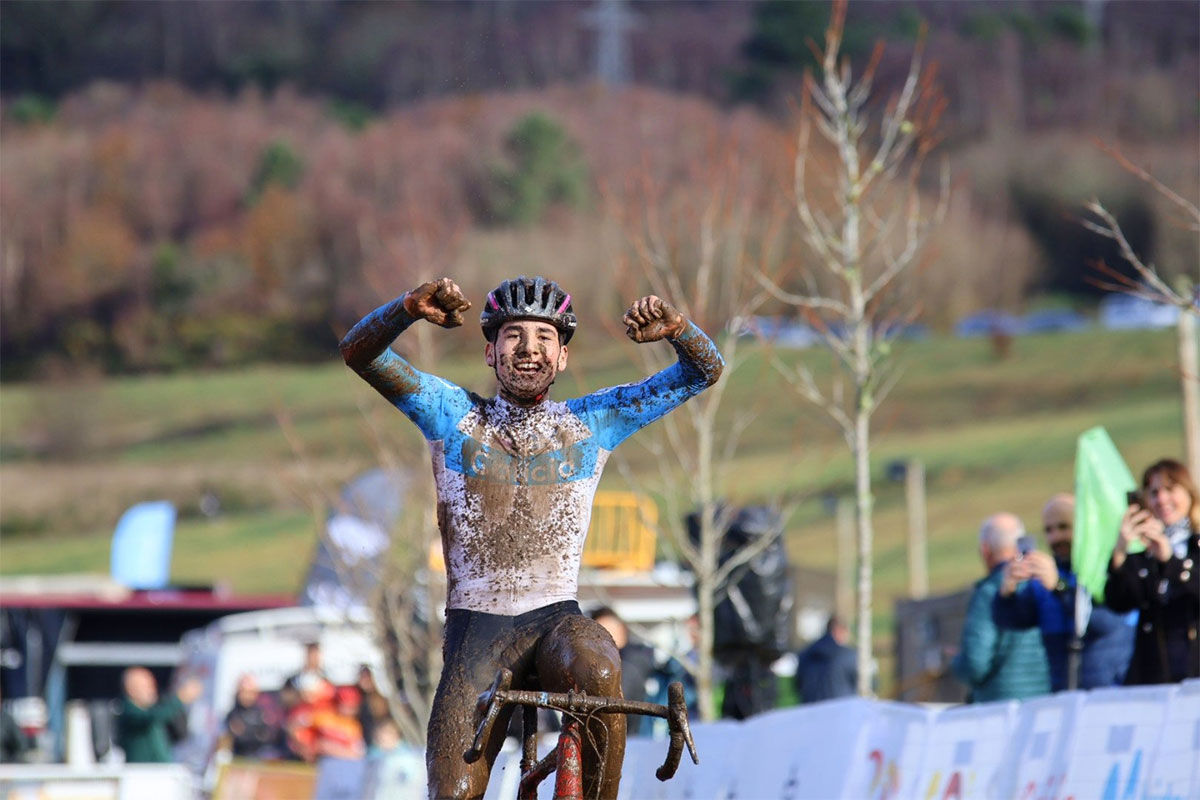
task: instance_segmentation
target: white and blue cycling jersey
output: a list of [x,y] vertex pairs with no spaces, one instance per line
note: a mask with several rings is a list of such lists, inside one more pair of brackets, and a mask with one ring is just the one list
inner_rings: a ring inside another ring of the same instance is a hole
[[[532,407],[517,406],[500,397],[485,398],[441,378],[417,370],[386,346],[358,372],[421,429],[430,449],[437,493],[437,513],[448,579],[448,607],[513,616],[576,596],[578,575],[594,494],[607,458],[623,440],[714,383],[723,363],[712,341],[691,323],[672,343],[680,357],[677,363],[639,382],[612,387],[563,402],[547,400]],[[387,305],[364,320],[346,337],[354,347],[353,337],[381,333]],[[393,312],[390,334],[399,334],[412,320]]]

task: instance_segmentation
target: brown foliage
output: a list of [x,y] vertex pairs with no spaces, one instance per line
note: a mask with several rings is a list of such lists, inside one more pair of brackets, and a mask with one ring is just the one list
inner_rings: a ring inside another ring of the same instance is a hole
[[[153,256],[165,242],[179,248],[179,269],[190,288],[183,311],[189,326],[235,311],[250,325],[279,317],[315,332],[290,355],[304,356],[306,346],[320,351],[342,331],[374,303],[392,297],[421,278],[453,270],[474,219],[476,179],[500,155],[507,132],[526,114],[542,109],[558,119],[579,144],[595,176],[623,176],[644,167],[660,178],[663,189],[686,196],[712,157],[714,130],[748,161],[776,148],[778,135],[771,124],[749,113],[724,114],[703,101],[670,97],[650,90],[556,89],[429,103],[380,118],[358,133],[327,117],[319,104],[283,90],[268,96],[250,90],[231,100],[196,96],[164,83],[137,90],[99,83],[65,100],[54,123],[32,128],[5,123],[0,212],[6,243],[3,262],[5,355],[28,361],[61,344],[54,334],[64,313],[94,319],[91,331],[116,356],[111,368],[152,368],[174,362],[157,352],[158,342],[182,335],[182,329],[149,321],[162,312]],[[303,163],[303,177],[293,189],[271,184],[252,198],[256,170],[265,149],[284,141]],[[202,349],[210,360],[244,357],[215,341]],[[486,266],[490,283],[513,266]]]

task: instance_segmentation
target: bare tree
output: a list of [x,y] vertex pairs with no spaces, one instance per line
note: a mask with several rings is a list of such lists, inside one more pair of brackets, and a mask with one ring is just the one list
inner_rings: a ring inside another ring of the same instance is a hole
[[[735,510],[720,502],[741,437],[757,415],[753,406],[729,411],[726,395],[733,375],[746,366],[746,339],[738,335],[742,325],[769,297],[755,282],[754,275],[770,268],[781,255],[782,230],[787,211],[770,185],[771,170],[762,164],[748,165],[738,158],[738,145],[713,131],[711,145],[684,189],[668,187],[671,178],[640,173],[617,193],[609,193],[609,208],[619,223],[622,239],[616,284],[623,300],[640,295],[645,288],[669,301],[714,338],[726,362],[722,380],[634,440],[650,452],[667,512],[658,520],[681,561],[694,575],[699,624],[698,663],[679,659],[696,679],[702,718],[716,718],[712,695],[713,671],[714,611],[740,568],[774,542],[770,535],[719,563],[721,539]],[[666,367],[672,355],[665,347],[638,347],[636,353],[648,370]],[[690,512],[698,515],[699,541],[690,540],[685,519]],[[617,452],[618,469],[635,485],[632,470],[624,454]]]
[[[1085,219],[1081,222],[1086,228],[1115,242],[1123,258],[1134,270],[1136,277],[1130,277],[1101,262],[1095,268],[1109,280],[1096,282],[1102,287],[1178,307],[1181,312],[1178,327],[1178,343],[1183,401],[1186,458],[1193,474],[1200,470],[1200,358],[1197,353],[1197,328],[1200,317],[1200,259],[1197,259],[1195,273],[1181,272],[1174,286],[1170,285],[1153,264],[1143,261],[1127,240],[1116,218],[1096,197],[1084,205],[1099,221]],[[1147,171],[1131,161],[1117,148],[1101,144],[1101,148],[1121,166],[1151,188],[1156,194],[1167,202],[1175,223],[1200,237],[1200,207],[1177,193]]]
[[[820,78],[806,75],[801,103],[794,190],[801,235],[812,257],[798,275],[760,274],[759,281],[777,299],[804,312],[832,351],[840,374],[848,377],[854,391],[842,392],[840,379],[824,390],[806,365],[789,366],[777,359],[775,364],[798,394],[824,411],[840,429],[854,459],[857,568],[856,615],[859,695],[869,695],[871,675],[873,504],[870,467],[870,421],[900,374],[892,360],[892,343],[916,312],[901,291],[901,277],[916,265],[932,228],[943,218],[949,195],[948,171],[943,167],[934,208],[928,209],[919,186],[926,156],[938,140],[937,127],[945,102],[934,81],[935,71],[922,64],[924,32],[916,45],[904,84],[883,108],[873,101],[873,78],[883,52],[883,43],[878,44],[866,69],[855,82],[848,59],[838,62],[846,11],[846,0],[837,0],[819,60]],[[814,127],[827,144],[828,158],[819,158],[810,136]],[[825,174],[809,175],[809,166],[824,167]]]
[[[354,597],[365,597],[371,613],[375,641],[381,653],[385,684],[380,687],[389,704],[389,711],[405,740],[423,746],[436,683],[441,672],[442,609],[445,597],[444,574],[428,563],[436,529],[428,499],[433,493],[432,479],[427,471],[407,469],[404,465],[423,461],[413,442],[386,435],[373,410],[363,402],[359,407],[364,434],[370,442],[380,468],[393,475],[403,475],[402,512],[386,532],[390,542],[384,558],[364,558],[331,539],[328,521],[331,511],[354,514],[358,510],[345,508],[341,494],[318,480],[311,469],[303,469],[300,491],[318,521],[320,542],[327,549],[339,581]],[[275,415],[298,461],[305,467],[311,462],[287,411],[279,410]]]

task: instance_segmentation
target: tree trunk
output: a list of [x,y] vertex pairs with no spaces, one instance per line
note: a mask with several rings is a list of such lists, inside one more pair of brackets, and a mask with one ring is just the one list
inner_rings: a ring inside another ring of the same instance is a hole
[[843,623],[849,625],[854,616],[855,600],[854,579],[855,527],[855,503],[846,495],[837,499],[836,516],[838,556],[837,564],[835,609],[837,614]]
[[698,493],[700,502],[700,551],[701,565],[697,575],[698,582],[703,582],[697,588],[701,640],[699,653],[697,682],[698,704],[702,720],[709,721],[717,718],[713,700],[713,658],[715,594],[719,587],[715,584],[720,537],[722,533],[715,524],[712,465],[713,449],[711,419],[707,425],[700,426],[697,432]]
[[699,711],[703,722],[716,719],[713,697],[713,661],[712,650],[714,638],[714,608],[713,597],[715,588],[712,584],[712,572],[697,578],[699,626],[700,637],[696,679]]
[[869,429],[870,413],[860,407],[856,414],[854,447],[857,521],[858,533],[857,653],[858,694],[864,697],[871,696],[872,634],[872,550],[873,542],[872,505],[869,457]]

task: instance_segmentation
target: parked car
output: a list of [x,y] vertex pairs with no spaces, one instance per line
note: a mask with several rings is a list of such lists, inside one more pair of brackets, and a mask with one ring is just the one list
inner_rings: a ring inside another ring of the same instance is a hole
[[1180,311],[1174,306],[1156,302],[1142,297],[1121,293],[1114,293],[1106,296],[1100,303],[1099,311],[1101,324],[1108,330],[1152,329],[1173,327],[1177,324]]
[[1022,327],[1020,320],[1013,315],[1006,312],[993,309],[988,309],[967,316],[959,320],[954,329],[955,335],[961,338],[967,338],[1000,335],[1014,336],[1021,333]]
[[786,317],[755,316],[741,320],[735,329],[739,336],[750,336],[762,339],[780,347],[799,349],[804,349],[822,341],[821,334],[808,324]]
[[1082,314],[1070,309],[1059,308],[1034,311],[1029,313],[1020,320],[1021,332],[1027,334],[1054,332],[1066,332],[1084,330],[1091,325],[1090,320]]

